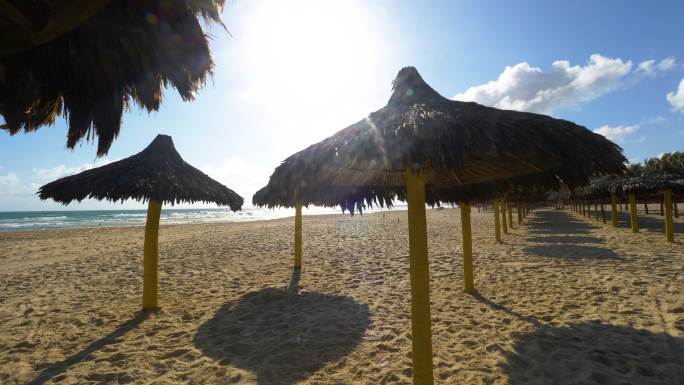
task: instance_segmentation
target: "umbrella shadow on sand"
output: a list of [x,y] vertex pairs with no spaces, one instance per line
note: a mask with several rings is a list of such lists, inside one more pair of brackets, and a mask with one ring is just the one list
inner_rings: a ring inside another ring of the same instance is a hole
[[558,243],[554,244],[535,245],[527,246],[522,249],[525,254],[529,254],[541,257],[560,258],[571,260],[593,259],[594,260],[620,260],[624,259],[611,249],[591,246],[572,244]]
[[[639,212],[637,219],[638,224],[640,229],[658,233],[664,233],[665,221],[664,217],[659,216],[653,212],[651,215],[644,215]],[[619,226],[625,228],[630,228],[630,214],[627,212],[618,212]],[[675,235],[684,233],[684,222],[673,222]]]
[[595,244],[606,243],[603,239],[596,237],[584,235],[548,235],[546,236],[536,236],[528,237],[527,241],[531,242],[540,243],[554,243],[575,244],[579,244],[588,243]]
[[604,240],[591,234],[591,230],[597,227],[577,219],[564,211],[537,211],[536,217],[531,220],[528,225],[533,235],[526,240],[540,244],[523,247],[523,253],[544,257],[571,259],[622,260],[612,249],[594,246],[592,244],[602,244]]
[[535,217],[530,218],[526,223],[531,233],[536,234],[588,234],[597,227],[587,222],[578,219],[566,212],[558,210],[540,210],[535,212]]
[[292,283],[288,289],[268,288],[246,294],[236,301],[224,304],[212,318],[200,326],[193,340],[196,347],[209,357],[256,373],[257,383],[262,385],[291,384],[304,380],[327,363],[337,360],[349,353],[361,342],[369,321],[368,305],[358,303],[349,297],[312,292],[295,292]]
[[684,384],[684,339],[663,333],[656,333],[624,326],[617,326],[596,322],[583,322],[560,327],[542,326],[530,333],[518,336],[511,350],[504,353],[505,362],[499,365],[508,376],[510,384],[564,385],[563,384]]

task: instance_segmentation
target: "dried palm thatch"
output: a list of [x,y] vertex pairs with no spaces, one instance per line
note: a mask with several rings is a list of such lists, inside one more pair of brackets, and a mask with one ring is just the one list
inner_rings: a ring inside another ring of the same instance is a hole
[[0,2],[0,113],[6,122],[0,126],[11,134],[33,131],[44,125],[53,124],[57,116],[63,114],[68,120],[67,148],[72,148],[84,138],[98,141],[97,156],[105,155],[119,132],[122,114],[133,103],[150,112],[158,110],[162,99],[162,90],[168,86],[174,87],[185,101],[191,100],[211,72],[213,65],[206,36],[197,17],[219,23],[224,0],[81,0],[59,1],[38,0],[32,1],[6,0]]
[[404,174],[406,170],[422,171],[425,179],[427,201],[456,201],[465,197],[478,198],[477,189],[463,187],[476,185],[494,187],[493,181],[509,181],[510,185],[548,185],[561,179],[569,186],[585,184],[591,175],[623,173],[625,159],[619,147],[602,136],[574,123],[538,114],[496,109],[469,102],[454,101],[441,96],[424,81],[414,67],[406,67],[399,72],[393,84],[393,92],[386,106],[334,135],[287,158],[272,174],[268,185],[254,195],[253,202],[259,206],[293,206],[296,202],[328,206],[361,207],[365,204],[389,204],[394,197],[405,198],[405,183]]
[[170,136],[158,135],[150,145],[139,153],[128,158],[57,180],[42,186],[39,191],[40,199],[50,198],[67,205],[73,200],[80,201],[87,198],[114,201],[123,201],[127,199],[142,201],[153,200],[160,203],[205,202],[228,206],[234,211],[239,210],[243,203],[243,198],[236,193],[185,162],[177,152]]
[[625,194],[648,195],[656,194],[668,189],[679,195],[680,194],[684,193],[684,179],[676,175],[670,174],[660,174],[658,175],[632,177],[623,179],[620,184],[620,188]]
[[609,176],[596,177],[592,178],[587,185],[575,188],[572,192],[571,199],[576,200],[586,200],[603,199],[610,196],[612,194],[622,194],[621,185],[625,179],[622,177],[614,175],[607,175]]
[[557,190],[561,187],[567,187],[557,175],[557,169],[533,174],[516,176],[511,178],[482,183],[445,187],[440,188],[436,187],[429,188],[425,195],[433,201],[438,201],[444,203],[481,203],[488,202],[494,199],[502,199],[508,201],[538,202],[545,200],[546,193],[551,190]]

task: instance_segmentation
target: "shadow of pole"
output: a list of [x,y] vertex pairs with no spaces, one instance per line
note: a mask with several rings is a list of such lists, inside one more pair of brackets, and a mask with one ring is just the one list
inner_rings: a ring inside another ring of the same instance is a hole
[[519,320],[527,322],[539,327],[543,325],[539,320],[534,317],[530,316],[523,315],[503,305],[496,303],[478,293],[472,295],[473,298],[486,305],[496,310],[501,311]]
[[292,273],[290,281],[288,287],[288,292],[292,293],[296,293],[295,294],[299,292],[300,284],[301,272],[301,268],[299,267],[294,267]]
[[38,385],[43,384],[56,376],[65,372],[72,366],[80,362],[90,360],[91,354],[103,348],[108,345],[115,343],[116,339],[121,337],[142,323],[149,316],[150,312],[139,312],[136,316],[122,324],[113,331],[104,337],[91,343],[85,348],[79,352],[63,360],[52,365],[45,369],[34,379],[27,385]]

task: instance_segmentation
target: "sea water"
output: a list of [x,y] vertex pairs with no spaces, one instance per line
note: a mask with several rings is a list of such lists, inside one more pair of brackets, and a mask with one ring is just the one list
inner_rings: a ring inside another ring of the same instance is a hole
[[[145,224],[146,218],[146,210],[91,210],[77,211],[30,211],[0,212],[0,231],[23,231],[68,228],[130,226],[140,226]],[[233,212],[228,209],[216,208],[186,209],[163,208],[161,214],[161,224],[187,224],[233,222],[275,219],[294,216],[294,209],[245,208],[241,211]],[[310,207],[303,210],[303,215],[342,214],[339,208]],[[379,211],[378,207],[368,211]]]

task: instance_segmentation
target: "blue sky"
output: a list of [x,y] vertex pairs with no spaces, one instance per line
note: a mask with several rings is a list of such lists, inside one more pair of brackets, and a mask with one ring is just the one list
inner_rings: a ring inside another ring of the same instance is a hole
[[[401,67],[413,64],[433,87],[445,96],[501,107],[540,112],[573,121],[604,134],[622,146],[631,162],[684,148],[684,82],[684,45],[680,42],[684,32],[684,1],[402,1],[228,0],[223,17],[230,34],[219,28],[209,27],[216,66],[213,78],[190,104],[182,102],[173,89],[167,90],[161,111],[150,114],[134,109],[125,115],[121,134],[105,159],[95,159],[95,144],[84,142],[72,151],[65,149],[66,128],[63,121],[30,134],[9,135],[0,131],[0,211],[61,209],[62,205],[37,200],[36,187],[53,179],[109,161],[121,159],[142,150],[158,133],[170,134],[183,158],[244,196],[247,202],[283,158],[361,119],[387,102],[393,77]],[[72,209],[131,208],[143,207],[136,203],[85,202],[68,206]]]

